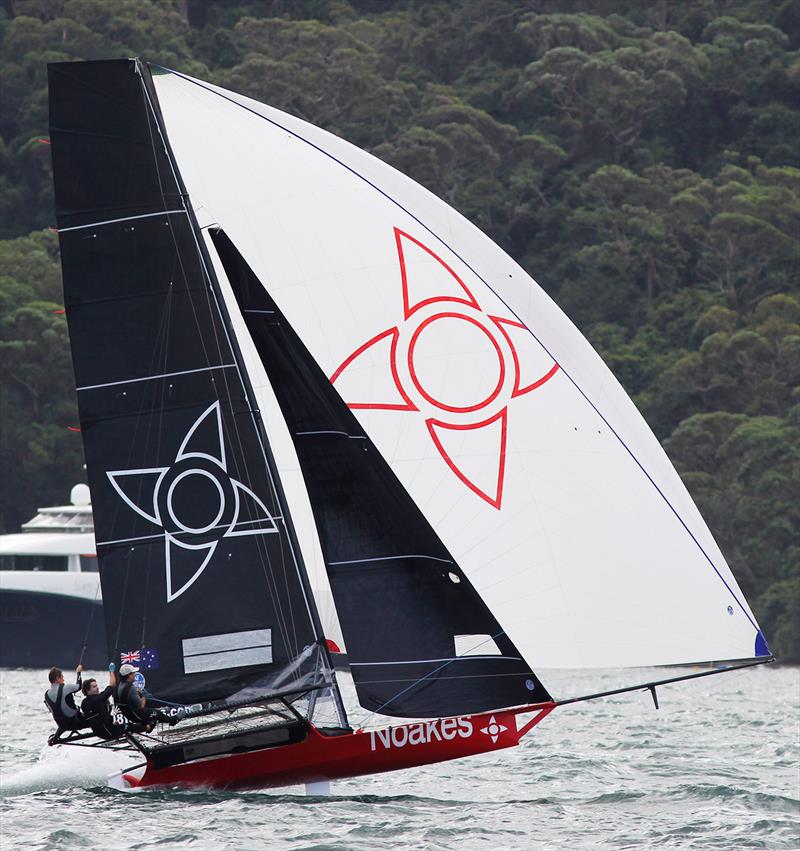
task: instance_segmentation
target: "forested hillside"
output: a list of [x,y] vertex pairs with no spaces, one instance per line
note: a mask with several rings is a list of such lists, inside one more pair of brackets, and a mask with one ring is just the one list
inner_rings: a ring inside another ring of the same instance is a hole
[[800,0],[403,0],[240,0],[3,0],[0,12],[2,95],[0,118],[0,325],[2,413],[2,529],[10,532],[40,506],[64,501],[72,484],[84,478],[80,435],[69,429],[77,420],[54,225],[47,112],[46,62],[139,55],[244,93],[340,134],[408,173],[472,219],[527,269],[592,341],[644,413],[687,484],[753,605],[775,653],[800,662],[800,291],[797,280],[800,209]]

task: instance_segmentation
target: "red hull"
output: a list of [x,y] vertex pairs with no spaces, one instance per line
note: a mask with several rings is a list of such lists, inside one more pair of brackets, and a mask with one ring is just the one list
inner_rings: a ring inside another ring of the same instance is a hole
[[[307,737],[301,742],[239,754],[232,754],[158,769],[148,766],[139,782],[125,774],[131,785],[142,786],[167,785],[226,788],[259,788],[316,782],[384,772],[455,759],[516,746],[525,734],[555,708],[555,704],[547,703],[532,707],[400,725],[395,727],[330,736],[311,726]],[[535,713],[533,718],[518,727],[517,716],[523,713]]]

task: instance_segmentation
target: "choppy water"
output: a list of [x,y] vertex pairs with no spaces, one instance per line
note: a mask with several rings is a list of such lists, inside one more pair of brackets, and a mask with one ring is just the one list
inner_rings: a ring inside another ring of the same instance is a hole
[[[262,849],[584,849],[588,848],[785,849],[800,847],[800,670],[767,666],[662,688],[659,692],[662,708],[655,712],[648,694],[630,694],[558,709],[528,736],[521,748],[417,769],[334,783],[330,798],[307,798],[301,788],[245,793],[164,790],[127,793],[105,787],[104,777],[117,766],[113,756],[76,748],[59,750],[42,747],[52,726],[42,702],[44,671],[0,671],[0,844],[1,848]],[[355,724],[364,713],[356,708],[348,676],[342,677]]]

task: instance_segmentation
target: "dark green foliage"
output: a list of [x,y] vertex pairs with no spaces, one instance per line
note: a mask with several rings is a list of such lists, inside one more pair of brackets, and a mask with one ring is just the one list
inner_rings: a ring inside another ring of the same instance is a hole
[[82,475],[80,437],[67,429],[76,419],[64,318],[61,312],[56,239],[44,229],[53,222],[47,129],[46,61],[140,55],[253,96],[340,134],[408,173],[476,222],[529,270],[595,344],[666,445],[761,620],[775,653],[800,662],[800,293],[797,282],[800,211],[800,2],[796,0],[651,0],[461,0],[114,0],[5,0],[0,10],[3,92],[0,119],[0,267],[3,529],[13,529],[40,504],[59,502]]

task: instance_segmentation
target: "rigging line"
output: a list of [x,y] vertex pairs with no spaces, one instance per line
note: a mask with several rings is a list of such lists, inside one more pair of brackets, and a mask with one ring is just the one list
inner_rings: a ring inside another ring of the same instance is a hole
[[[468,680],[509,679],[517,681],[521,675],[518,670],[517,672],[482,673],[480,674],[444,674],[439,681]],[[381,679],[364,679],[360,682],[365,685],[396,683],[408,682],[408,678],[401,678],[389,679],[383,678]],[[502,708],[497,708],[492,711],[502,711]]]
[[[267,122],[306,144],[342,167],[372,188],[411,218],[453,254],[497,297],[555,362],[560,363],[549,349],[501,294],[454,249],[440,236],[406,207],[372,181],[328,151],[281,123],[260,113],[200,81],[172,69],[156,65],[163,70],[205,90]],[[758,626],[743,603],[735,593],[705,549],[663,491],[623,439],[566,369],[559,364],[560,370],[605,424],[652,485],[697,547],[753,627],[758,631]]]
[[[233,349],[223,317],[224,315],[211,279],[211,270],[207,268],[206,259],[200,247],[197,237],[191,224],[186,194],[180,193],[190,222],[190,229],[198,252],[205,284],[204,293],[207,307],[212,316],[216,313],[222,323],[225,334],[228,339],[229,349],[233,354]],[[288,643],[290,634],[281,599],[277,592],[276,580],[267,574],[269,570],[271,574],[273,570],[267,544],[258,536],[255,546],[260,556],[259,560],[268,586],[273,593],[276,612],[280,620],[284,636]],[[158,131],[164,144],[164,148],[168,153],[168,147],[162,133],[155,108],[143,78],[142,87]],[[148,120],[148,125],[157,176],[163,199],[165,196],[157,158],[155,152],[155,141],[153,137],[152,123]],[[239,480],[251,483],[246,470],[240,466],[240,458],[234,452],[234,466]],[[264,448],[262,443],[262,451],[271,485],[273,504],[280,504]],[[188,280],[172,225],[170,220],[169,225],[175,251],[180,263],[184,279],[188,285]],[[241,435],[234,413],[233,422],[233,431],[240,450],[240,454],[244,459],[244,449]],[[177,187],[180,190],[181,184],[171,158],[168,154],[167,160]],[[222,361],[220,340],[216,323],[212,323],[213,337]],[[222,376],[230,406],[233,397],[226,373],[223,372]],[[242,388],[245,392],[245,399],[248,395],[239,364],[234,355],[234,359]],[[189,294],[189,299],[198,329],[199,323],[191,294]],[[313,626],[313,621],[308,600],[304,600]],[[210,361],[203,340],[202,344],[208,364]],[[260,444],[262,441],[256,424],[255,428]],[[294,613],[290,606],[292,621],[294,628]],[[251,402],[251,417],[254,418],[252,411],[255,407]],[[296,568],[299,574],[296,557],[294,557]],[[281,555],[283,558],[283,549],[281,545]],[[295,645],[299,644],[295,636]],[[286,526],[284,518],[281,523]],[[212,298],[216,310],[212,306]],[[293,631],[296,637],[296,627]],[[203,335],[199,335],[204,341]]]
[[469,654],[460,656],[429,659],[389,661],[367,662],[350,662],[351,667],[356,666],[393,666],[400,665],[421,664],[439,662],[471,661],[477,659],[484,660],[488,659],[491,660],[496,659],[516,661],[525,661],[520,657],[495,654]]
[[[370,713],[364,720],[363,724],[391,703],[410,690],[417,687],[422,682],[450,665],[455,661],[464,657],[456,657],[446,661],[430,672],[414,681],[408,686],[398,692]],[[478,644],[468,650],[467,655],[490,641],[494,641],[505,633],[502,630],[494,636],[489,636]]]
[[93,618],[95,613],[97,598],[101,588],[100,577],[98,572],[98,580],[89,616],[85,633],[84,640],[79,660],[78,665],[82,665],[84,655],[88,645],[89,636]]
[[[144,590],[142,612],[143,610],[140,643],[143,649],[145,645],[148,609],[147,602],[155,547],[148,547]],[[169,339],[174,293],[172,284],[175,270],[174,265],[167,297],[167,307],[164,312],[165,318],[163,325],[162,350],[161,358],[165,367],[167,360],[168,353],[167,340]],[[156,432],[155,458],[161,458],[161,450],[164,431],[163,425],[167,386],[166,381],[161,384],[161,405],[157,407],[159,423]],[[150,428],[148,428],[145,444],[145,457],[149,457]],[[165,547],[170,546],[165,537]],[[155,387],[153,389],[155,395]]]
[[[210,280],[192,227],[186,197],[180,190],[180,182],[168,154],[167,160],[186,212],[192,234],[197,248],[203,282],[203,291],[206,307],[212,320],[211,325],[219,361],[223,360],[219,335],[214,317],[222,318],[218,303],[215,311],[209,291]],[[185,283],[187,296],[206,363],[210,365],[211,361],[193,297],[189,285],[189,279],[171,221],[169,221],[170,233],[177,261],[180,267],[182,277]],[[161,131],[154,105],[151,100],[146,84],[142,77],[141,84],[152,118],[152,122],[149,115],[147,121],[155,170],[162,198],[166,200],[156,149],[152,125],[154,121],[160,136]],[[233,414],[233,395],[224,370],[222,376],[227,399],[227,404]],[[250,483],[249,477],[243,475],[244,471],[240,468],[238,456],[234,453],[234,467],[238,480]],[[234,412],[233,417],[233,430],[241,453],[243,454],[243,444]],[[255,546],[259,553],[263,571],[264,555],[261,551],[263,542],[258,537]],[[166,153],[167,145],[162,135],[162,141]],[[212,394],[219,398],[219,392],[215,389]],[[239,373],[239,367],[234,358],[234,363]],[[233,351],[229,349],[231,356]]]
[[[210,256],[198,242],[197,223],[187,203],[188,198],[183,184],[176,170],[170,146],[162,129],[161,123],[144,76],[149,70],[137,62],[136,68],[140,74],[142,87],[164,146],[167,160],[187,210],[191,232],[200,256],[202,267],[205,271],[209,286],[221,317],[230,317],[220,306],[213,280],[214,268],[209,268]],[[318,613],[315,606],[307,575],[301,571],[302,552],[298,557],[299,541],[295,540],[294,527],[284,518],[282,522],[287,535],[290,551],[309,619],[313,630],[319,641],[324,641],[324,633]],[[254,422],[257,437],[261,448],[273,492],[274,502],[280,505],[282,492],[280,484],[273,476],[271,457],[265,444],[266,434],[263,428],[263,421],[259,418],[262,427],[259,429],[259,422]],[[346,714],[336,682],[335,673],[331,672],[332,691],[341,722],[346,725]],[[246,398],[254,393],[238,370]],[[230,339],[227,325],[223,320],[223,329],[233,352],[236,357],[236,349]],[[227,376],[223,372],[223,379],[227,385]],[[238,366],[241,351],[235,361]],[[216,326],[214,330],[216,336]]]
[[[263,437],[258,425],[255,414],[258,410],[256,403],[254,390],[251,398],[240,370],[240,379],[245,390],[245,395],[248,401],[258,441],[261,448],[263,458],[270,485],[272,501],[281,509],[281,520],[292,558],[310,621],[316,637],[320,639],[324,637],[320,620],[318,631],[311,610],[311,606],[300,573],[300,566],[295,549],[295,544],[290,533],[286,519],[287,513],[284,509],[288,509],[288,502],[284,493],[284,500],[280,498],[275,477],[278,475],[277,466],[274,476],[264,441],[269,439],[266,433],[266,426],[259,413],[263,430]],[[283,546],[281,546],[280,556],[286,582],[288,588],[288,577]],[[210,287],[221,316],[223,312],[216,291]],[[227,326],[223,326],[226,334],[234,334],[231,320],[230,332]],[[290,606],[290,612],[294,626],[294,611]],[[245,330],[249,333],[249,329],[246,321],[243,316]],[[211,285],[210,272],[206,271],[209,278],[209,285]]]
[[350,435],[346,432],[338,430],[318,430],[316,431],[309,431],[295,432],[295,436],[305,436],[326,434],[331,435],[338,435],[347,437],[348,439],[357,440],[367,440],[367,437],[363,435]]
[[776,661],[774,655],[750,661],[731,665],[720,668],[659,680],[646,682],[636,685],[554,701],[557,707],[571,704],[639,690],[652,689],[658,686],[715,675],[774,662]]

